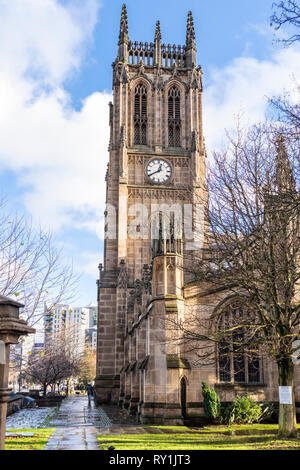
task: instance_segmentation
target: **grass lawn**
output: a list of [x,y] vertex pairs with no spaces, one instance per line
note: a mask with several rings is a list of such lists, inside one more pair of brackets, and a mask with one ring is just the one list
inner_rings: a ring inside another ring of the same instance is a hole
[[21,433],[34,433],[34,436],[30,437],[22,437],[24,436],[16,437],[6,437],[5,442],[5,450],[43,450],[50,436],[54,432],[55,428],[40,428],[38,429],[9,429],[8,432]]
[[105,450],[110,446],[114,446],[116,450],[300,450],[300,424],[298,425],[299,433],[298,439],[278,439],[276,435],[278,425],[235,425],[230,427],[224,426],[208,426],[204,428],[171,427],[167,426],[144,426],[145,433],[141,434],[105,435],[98,435],[99,448]]

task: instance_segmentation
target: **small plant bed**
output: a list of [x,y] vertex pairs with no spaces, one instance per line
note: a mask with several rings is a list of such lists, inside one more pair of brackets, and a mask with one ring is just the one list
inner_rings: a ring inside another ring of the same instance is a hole
[[292,439],[283,439],[277,437],[278,425],[265,425],[258,424],[254,425],[211,426],[201,428],[178,427],[164,426],[145,426],[140,428],[141,434],[101,435],[98,436],[99,449],[106,450],[112,445],[116,450],[300,450],[300,425],[298,425],[299,432],[298,438]]
[[[45,447],[51,434],[55,431],[55,428],[41,428],[37,429],[9,429],[8,432],[18,435],[6,437],[5,442],[5,450],[23,450],[43,450]],[[33,436],[22,436],[22,434],[33,434]]]

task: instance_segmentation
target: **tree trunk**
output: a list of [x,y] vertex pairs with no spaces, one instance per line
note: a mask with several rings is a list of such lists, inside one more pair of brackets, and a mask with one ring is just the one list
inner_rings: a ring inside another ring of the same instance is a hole
[[291,387],[292,391],[292,404],[279,404],[279,436],[284,437],[296,437],[297,435],[296,411],[295,404],[295,400],[293,387],[294,365],[291,358],[285,358],[278,362],[279,382],[279,386],[287,386]]

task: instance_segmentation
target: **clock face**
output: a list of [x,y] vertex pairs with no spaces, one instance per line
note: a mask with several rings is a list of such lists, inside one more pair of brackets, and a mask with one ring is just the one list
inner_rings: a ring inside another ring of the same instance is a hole
[[146,173],[149,179],[154,183],[164,183],[170,179],[172,171],[171,169],[171,165],[169,163],[162,159],[156,158],[158,159],[154,159],[149,162],[146,168]]

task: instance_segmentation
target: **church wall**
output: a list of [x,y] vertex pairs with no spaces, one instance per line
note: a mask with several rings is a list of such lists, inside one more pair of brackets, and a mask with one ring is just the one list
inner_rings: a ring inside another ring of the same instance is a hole
[[[220,382],[218,375],[218,365],[216,361],[211,365],[206,365],[203,360],[197,365],[197,358],[191,354],[185,354],[192,365],[192,369],[187,376],[189,381],[189,391],[188,400],[190,404],[189,414],[194,414],[197,403],[202,404],[203,398],[201,390],[201,384],[203,380],[211,387],[215,389],[223,403],[232,402],[238,396],[249,393],[254,400],[261,401],[278,402],[278,374],[276,362],[268,357],[262,357],[261,362],[261,380],[259,384],[252,384],[224,383]],[[185,317],[185,321],[189,322],[189,312],[194,316],[195,314],[201,318],[209,318],[227,298],[231,300],[232,296],[227,292],[220,293],[214,292],[208,295],[201,294],[201,288],[197,287],[193,293],[195,296],[189,299],[188,289],[186,289]],[[300,365],[295,365],[294,382],[295,399],[297,406],[298,412],[300,412]],[[198,412],[203,413],[202,407],[199,407]],[[203,288],[204,293],[206,288]],[[198,295],[195,294],[198,290]]]
[[[105,229],[115,228],[115,238],[107,237],[104,246],[104,265],[100,272],[99,287],[97,374],[95,385],[97,401],[118,403],[132,414],[138,414],[140,421],[146,423],[183,424],[185,418],[203,415],[202,380],[215,388],[223,401],[232,401],[237,394],[249,392],[258,400],[278,401],[277,371],[275,364],[265,358],[262,363],[262,379],[259,385],[220,384],[216,354],[208,365],[197,363],[195,355],[170,340],[170,333],[167,328],[168,318],[183,318],[187,322],[194,315],[207,319],[229,294],[205,285],[183,285],[188,279],[187,268],[195,255],[190,251],[175,249],[171,252],[152,252],[150,228],[152,204],[178,204],[182,209],[185,204],[207,203],[206,180],[206,154],[202,130],[202,70],[196,63],[196,46],[192,14],[188,13],[187,40],[184,47],[162,44],[159,23],[156,29],[154,43],[133,43],[129,41],[126,7],[122,7],[118,55],[113,65],[113,102],[110,106],[110,125],[109,164],[106,177],[107,191],[106,202],[115,208],[115,220],[107,216]],[[180,147],[169,147],[168,91],[174,84],[180,91],[180,134]],[[146,122],[146,142],[135,144],[135,88],[142,82],[147,88],[147,110],[145,116],[138,116]],[[151,181],[146,174],[147,163],[154,158],[165,160],[172,168],[172,176],[164,182]],[[300,369],[296,366],[295,380],[296,400],[300,402]],[[141,219],[136,222],[135,237],[131,237],[128,229],[138,215]],[[145,264],[152,277],[145,280]],[[138,204],[141,214],[132,209]],[[149,232],[143,237],[146,223]],[[207,222],[203,233],[208,234]]]

